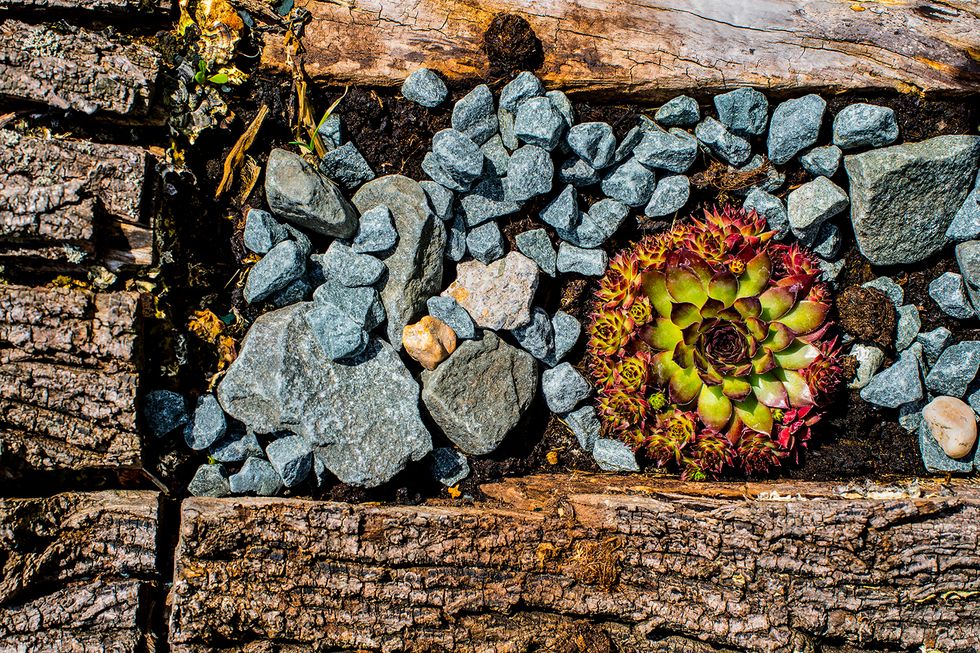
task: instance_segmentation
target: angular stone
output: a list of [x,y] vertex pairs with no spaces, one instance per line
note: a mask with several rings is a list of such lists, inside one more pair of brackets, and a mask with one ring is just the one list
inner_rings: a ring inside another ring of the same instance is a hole
[[552,319],[552,324],[554,332],[554,355],[550,361],[546,361],[551,367],[559,362],[572,350],[579,340],[582,331],[582,327],[581,323],[578,319],[567,313],[559,310],[555,314]]
[[385,320],[386,314],[378,292],[373,287],[350,287],[344,286],[332,280],[327,280],[314,291],[314,300],[317,305],[330,305],[335,307],[339,312],[352,320],[358,327],[367,331],[371,331]]
[[505,195],[502,180],[496,177],[487,177],[475,186],[472,191],[462,196],[460,203],[460,208],[465,219],[467,228],[471,229],[488,221],[518,212],[521,207],[520,203],[505,200]]
[[920,332],[915,340],[923,345],[924,357],[928,367],[932,367],[941,354],[950,343],[952,338],[951,332],[946,327],[939,327],[935,329],[927,332]]
[[925,379],[926,387],[935,394],[961,398],[965,396],[967,388],[976,376],[980,365],[980,341],[965,341],[950,346],[944,350],[929,372]]
[[847,208],[849,201],[846,193],[826,177],[820,177],[799,187],[789,194],[787,203],[789,223],[792,231],[805,245],[813,245],[823,223],[841,213]]
[[160,438],[171,433],[188,422],[189,418],[186,402],[183,396],[175,392],[167,390],[155,390],[147,394],[143,402],[143,413],[145,425],[153,436]]
[[639,472],[639,467],[635,455],[629,447],[621,441],[605,438],[599,438],[594,444],[592,451],[593,457],[601,470],[615,472]]
[[544,87],[540,80],[530,71],[523,71],[502,88],[500,95],[500,107],[515,114],[519,106],[526,99],[545,95]]
[[955,255],[965,288],[971,304],[975,310],[980,306],[980,241],[973,240],[958,244],[955,249]]
[[556,259],[557,253],[545,229],[534,229],[518,234],[515,238],[515,243],[519,251],[533,260],[544,273],[552,277],[557,275]]
[[846,385],[850,389],[861,389],[868,385],[874,375],[880,368],[884,362],[885,356],[881,349],[877,347],[859,344],[855,344],[847,354],[854,357],[857,362],[857,369],[854,378]]
[[899,355],[899,359],[888,368],[874,376],[868,384],[860,392],[861,398],[870,403],[887,408],[896,408],[902,405],[917,401],[923,398],[923,389],[920,370],[922,350],[921,344],[915,343]]
[[459,211],[447,230],[445,252],[445,257],[451,261],[458,262],[465,256],[466,250],[466,231],[465,220],[461,211]]
[[654,117],[657,123],[665,126],[686,127],[694,126],[701,118],[698,102],[685,94],[674,98],[667,102],[658,109]]
[[[466,135],[456,129],[443,129],[434,135],[432,141],[432,158],[438,167],[431,170],[423,163],[423,169],[436,181],[452,190],[465,191],[480,177],[484,169],[485,157],[478,145]],[[434,175],[436,171],[442,173]]]
[[511,157],[508,174],[504,182],[505,198],[510,201],[524,202],[538,195],[550,192],[552,188],[554,173],[554,164],[548,151],[533,145],[525,145],[514,151]]
[[574,108],[570,100],[564,92],[556,90],[546,92],[546,97],[550,100],[554,108],[559,112],[566,124],[566,127],[569,128],[575,124],[575,117]]
[[274,308],[278,308],[302,301],[308,300],[312,287],[305,275],[297,279],[292,282],[284,288],[270,295],[266,300],[268,305]]
[[294,224],[322,235],[346,238],[355,235],[358,223],[357,212],[352,208],[336,185],[319,173],[298,154],[276,148],[270,153],[265,173],[265,191],[268,204],[274,214]]
[[945,234],[968,192],[980,158],[980,136],[940,136],[922,142],[899,145],[844,157],[844,165],[850,180],[851,218],[856,238],[862,253],[875,265],[911,264],[926,259],[941,249],[947,243]]
[[269,461],[282,480],[283,484],[287,487],[295,487],[307,479],[312,469],[312,449],[307,439],[300,436],[287,436],[276,439],[267,446],[266,453]]
[[432,316],[424,316],[419,322],[406,326],[403,332],[402,341],[406,354],[418,362],[427,370],[433,370],[455,350],[457,345],[456,333],[447,324]]
[[433,450],[431,454],[432,461],[430,466],[433,477],[446,487],[453,487],[470,475],[470,467],[465,455],[450,447],[441,447]]
[[714,97],[714,104],[719,117],[719,121],[733,133],[742,136],[757,136],[765,132],[768,115],[768,102],[764,94],[752,88],[741,88]]
[[288,238],[288,232],[269,212],[259,209],[250,209],[246,219],[243,236],[245,246],[251,251],[261,254],[267,253],[272,247]]
[[239,427],[235,432],[230,432],[209,448],[209,455],[220,463],[244,462],[249,456],[263,456],[264,452],[255,434],[251,432],[242,432]]
[[535,396],[538,381],[536,361],[529,354],[502,341],[493,332],[484,332],[482,340],[466,340],[455,352],[434,371],[422,373],[423,390],[422,398],[432,417],[450,440],[466,453],[474,455],[483,455],[494,451],[508,434],[516,427]]
[[921,321],[918,309],[915,305],[904,305],[897,308],[897,322],[895,344],[895,349],[898,353],[902,351],[912,344],[919,332],[921,327]]
[[605,272],[608,262],[608,256],[603,249],[585,249],[577,247],[566,242],[562,242],[559,247],[556,263],[559,273],[568,273],[572,272],[588,276],[602,276]]
[[617,162],[623,161],[632,154],[636,147],[642,140],[647,131],[639,125],[631,129],[623,138],[620,142],[615,153],[614,160]]
[[516,115],[514,128],[517,138],[524,143],[539,147],[550,152],[555,149],[565,132],[567,125],[564,118],[547,97],[533,97],[525,100],[519,105]]
[[198,451],[207,449],[224,436],[227,428],[227,423],[225,415],[215,396],[211,394],[206,394],[199,397],[192,419],[186,424],[184,432],[186,444],[192,449]]
[[453,219],[453,205],[455,196],[453,191],[433,181],[422,181],[418,183],[425,193],[429,207],[436,216],[443,221],[447,221]]
[[695,127],[695,135],[698,141],[719,158],[730,165],[738,167],[748,162],[752,155],[750,142],[732,133],[722,124],[713,118],[707,116]]
[[381,281],[386,269],[382,261],[372,256],[355,252],[351,247],[339,240],[334,240],[320,260],[327,278],[348,287],[372,286]]
[[966,319],[974,317],[976,313],[969,300],[963,280],[961,275],[950,272],[946,272],[929,283],[928,291],[930,296],[944,313],[958,319]]
[[428,211],[425,193],[416,181],[398,175],[391,175],[374,180],[361,187],[352,200],[359,211],[364,213],[378,206],[387,206],[392,214],[399,239],[396,248],[382,259],[389,272],[380,293],[387,317],[387,335],[390,342],[398,348],[404,326],[421,316],[426,300],[437,293],[442,286],[443,260],[446,244],[446,232],[442,222]]
[[566,160],[559,166],[558,175],[558,181],[562,184],[570,184],[576,187],[583,187],[592,185],[598,183],[600,178],[596,170],[584,161],[576,157],[573,157]]
[[455,104],[452,113],[451,122],[452,128],[468,137],[477,145],[481,145],[498,131],[498,121],[492,93],[487,85],[481,84],[473,89]]
[[576,246],[586,248],[597,248],[617,232],[628,215],[629,209],[624,203],[609,198],[597,201],[586,213],[580,213],[580,221],[573,232],[557,229],[560,237]]
[[545,361],[554,355],[555,344],[554,337],[554,332],[551,319],[547,312],[543,309],[535,307],[532,312],[532,317],[529,323],[515,329],[511,332],[519,345],[526,351],[539,360]]
[[594,407],[590,405],[585,405],[580,408],[567,414],[563,419],[564,423],[572,432],[582,449],[591,454],[595,444],[599,437],[601,430],[601,425]]
[[229,478],[231,492],[238,495],[250,494],[260,496],[275,496],[280,492],[283,486],[281,478],[271,463],[264,459],[253,456],[247,459],[240,470]]
[[787,208],[781,199],[767,192],[757,188],[752,190],[747,194],[743,203],[743,208],[747,211],[754,211],[766,219],[768,229],[777,231],[779,236],[785,237],[790,231]]
[[512,152],[518,148],[519,144],[514,129],[515,118],[514,113],[499,106],[497,116],[498,116],[499,130],[502,142],[507,149]]
[[634,158],[630,158],[610,169],[601,182],[601,190],[609,198],[617,200],[633,207],[643,206],[649,201],[653,193],[656,181],[654,173]]
[[506,177],[509,167],[510,154],[504,145],[500,135],[496,134],[480,147],[485,157],[490,170],[498,177]]
[[978,173],[974,186],[955,215],[946,233],[947,238],[957,242],[976,239],[980,238],[980,173]]
[[671,175],[662,178],[658,181],[650,200],[644,210],[644,215],[648,217],[662,217],[670,215],[680,210],[687,202],[690,196],[690,179],[684,175]]
[[599,169],[609,166],[613,161],[617,145],[615,136],[611,127],[608,123],[600,122],[587,122],[575,125],[568,131],[567,140],[569,146],[578,156],[582,160],[595,169]]
[[519,252],[510,252],[504,258],[487,265],[474,260],[457,265],[457,279],[441,294],[452,298],[467,311],[479,327],[494,330],[510,330],[527,324],[531,319],[531,303],[538,284],[538,268],[534,262]]
[[274,247],[261,259],[255,264],[249,272],[244,289],[244,297],[247,302],[254,303],[265,299],[277,291],[281,290],[303,275],[306,269],[306,258],[295,241],[283,241]]
[[448,94],[447,88],[444,81],[434,72],[426,68],[420,68],[410,74],[402,84],[401,93],[407,99],[427,108],[435,108],[444,102]]
[[394,349],[384,341],[372,340],[363,355],[347,364],[334,363],[322,355],[304,318],[311,304],[297,304],[261,315],[252,326],[243,342],[239,356],[230,367],[218,387],[219,400],[226,411],[256,433],[273,433],[285,430],[305,437],[332,473],[345,483],[368,487],[380,485],[402,470],[408,462],[421,459],[432,449],[431,438],[418,413],[419,387]]
[[382,205],[365,212],[360,219],[359,231],[351,246],[352,252],[360,254],[388,253],[397,243],[398,237],[390,211],[387,207]]
[[833,223],[827,222],[822,225],[815,240],[812,245],[812,250],[814,254],[823,259],[831,260],[836,258],[839,253],[841,244],[841,237],[839,228]]
[[895,142],[900,133],[893,109],[862,103],[855,103],[844,108],[835,117],[833,123],[833,143],[844,150],[866,147],[878,148]]
[[199,466],[188,486],[189,493],[194,496],[207,497],[228,497],[231,492],[226,471],[221,464],[204,464]]
[[660,169],[675,173],[684,173],[690,168],[696,158],[698,150],[697,140],[681,130],[671,130],[671,132],[656,129],[645,132],[641,140],[633,150],[632,155],[639,162],[649,168]]
[[563,415],[572,411],[591,394],[592,389],[588,382],[571,364],[565,362],[559,364],[553,368],[545,370],[542,375],[542,390],[546,403],[552,412]]
[[308,327],[320,350],[325,357],[332,361],[343,361],[350,360],[361,354],[366,348],[369,340],[369,336],[365,329],[354,320],[347,316],[334,304],[318,304],[304,314]]
[[459,339],[473,339],[477,336],[475,324],[469,314],[452,297],[444,296],[435,296],[428,299],[427,306],[430,315],[448,325]]
[[502,233],[495,222],[488,222],[469,230],[466,237],[467,249],[474,258],[485,264],[489,264],[503,257],[506,247]]
[[567,185],[539,214],[539,220],[559,231],[572,232],[578,224],[580,214],[577,202],[577,192],[575,186]]
[[800,163],[805,170],[815,177],[823,176],[828,177],[832,177],[837,171],[840,165],[842,156],[842,152],[840,148],[834,145],[816,147],[800,157]]
[[864,288],[873,288],[881,291],[892,301],[896,308],[904,304],[904,289],[890,277],[882,276],[861,285]]
[[346,189],[351,190],[372,179],[376,176],[368,163],[353,143],[349,142],[341,146],[327,152],[320,161],[319,171]]
[[769,160],[778,165],[785,164],[798,153],[815,144],[817,141],[827,104],[819,95],[811,94],[800,98],[788,100],[779,104],[773,113],[769,129],[767,145]]

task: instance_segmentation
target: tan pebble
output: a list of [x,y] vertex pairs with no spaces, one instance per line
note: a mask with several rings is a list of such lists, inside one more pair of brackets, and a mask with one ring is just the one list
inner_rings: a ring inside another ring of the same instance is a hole
[[923,409],[922,416],[931,433],[947,455],[952,458],[957,459],[964,457],[971,452],[977,439],[977,431],[976,414],[970,406],[958,398],[946,396],[941,396],[934,399]]
[[440,320],[430,316],[425,316],[418,322],[404,327],[402,343],[409,356],[420,363],[426,370],[433,370],[455,350],[457,345],[456,335],[452,328]]

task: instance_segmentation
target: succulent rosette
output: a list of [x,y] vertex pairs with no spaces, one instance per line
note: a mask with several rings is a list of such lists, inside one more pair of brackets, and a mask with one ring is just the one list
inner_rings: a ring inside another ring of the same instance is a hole
[[751,472],[763,472],[791,458],[810,437],[810,428],[819,418],[823,407],[840,383],[839,349],[828,334],[829,295],[813,256],[799,246],[774,243],[761,217],[732,207],[705,212],[704,219],[680,223],[617,254],[596,293],[597,307],[590,324],[589,360],[605,430],[661,466],[678,466],[687,479],[713,477],[729,466]]

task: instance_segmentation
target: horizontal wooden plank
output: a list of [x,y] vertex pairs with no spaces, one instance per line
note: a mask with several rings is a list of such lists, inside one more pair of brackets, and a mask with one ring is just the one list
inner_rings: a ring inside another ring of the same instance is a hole
[[393,506],[272,499],[189,499],[184,502],[172,593],[171,646],[174,653],[276,649],[280,651],[620,651],[665,653],[679,651],[812,651],[910,650],[924,644],[948,652],[973,650],[980,627],[980,489],[972,485],[873,491],[845,490],[824,484],[691,484],[638,477],[546,476],[506,481],[485,488],[493,498],[468,505]]
[[134,18],[141,15],[145,16],[162,15],[171,7],[169,0],[0,0],[0,9],[12,11],[27,11],[50,12],[66,10],[83,14],[94,14],[117,15],[124,18]]
[[[753,2],[706,0],[679,3],[671,0],[556,0],[531,4],[521,0],[360,0],[356,3],[298,0],[297,5],[313,13],[303,37],[305,70],[316,79],[329,83],[395,85],[422,64],[455,79],[482,74],[487,68],[482,35],[496,13],[514,13],[527,18],[543,44],[545,59],[541,74],[551,88],[657,101],[685,91],[703,95],[743,85],[767,88],[784,96],[813,90],[830,91],[895,89],[945,93],[975,92],[980,81],[980,5],[966,0],[931,4],[910,0],[867,2],[760,0]],[[262,61],[268,66],[284,69],[288,67],[283,39],[267,39]]]
[[70,109],[87,114],[110,113],[134,118],[148,115],[154,103],[161,70],[160,56],[146,45],[125,42],[124,37],[65,24],[34,25],[12,19],[0,20],[0,96],[44,103],[59,109]]
[[138,266],[151,264],[153,259],[152,222],[154,188],[151,155],[143,148],[63,139],[29,137],[7,130],[0,130],[0,261],[37,260],[57,265],[101,263],[112,269],[125,265]]
[[54,651],[61,653],[94,653],[98,651],[134,653],[152,650],[150,626],[151,589],[159,582],[156,547],[160,500],[155,492],[109,491],[90,493],[67,493],[39,499],[0,499],[0,621],[0,650],[13,652]]
[[127,292],[97,293],[79,289],[0,286],[0,441],[4,470],[9,476],[19,470],[71,470],[131,468],[140,465],[142,457],[137,429],[137,393],[139,382],[141,316],[138,293]]

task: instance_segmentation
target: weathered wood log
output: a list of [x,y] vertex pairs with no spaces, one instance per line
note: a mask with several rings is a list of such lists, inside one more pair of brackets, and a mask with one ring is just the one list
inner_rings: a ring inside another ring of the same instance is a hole
[[138,266],[152,264],[153,255],[151,222],[153,188],[151,155],[143,148],[68,140],[26,137],[11,131],[0,130],[0,261],[27,259],[57,265],[99,262],[112,269],[125,265]]
[[147,116],[154,102],[161,70],[160,56],[147,46],[137,43],[124,43],[120,38],[62,23],[55,25],[32,25],[18,20],[8,19],[0,22],[0,96],[44,103],[60,109],[72,109],[87,114],[106,112],[129,117]]
[[0,444],[2,448],[1,468],[6,476],[22,470],[75,470],[137,468],[143,456],[136,425],[140,354],[141,311],[137,292],[94,293],[87,290],[0,285]]
[[174,653],[217,651],[345,651],[606,651],[655,652],[909,650],[924,644],[949,653],[975,651],[980,628],[980,488],[964,483],[871,491],[840,489],[817,483],[695,484],[640,477],[538,476],[483,487],[491,499],[468,505],[383,506],[272,499],[191,499],[184,501],[172,594],[171,642]]
[[159,515],[159,496],[152,492],[111,491],[90,493],[66,493],[43,499],[0,499],[0,641],[1,651],[22,652],[94,653],[101,650],[122,653],[149,651],[153,636],[150,630],[151,590],[158,582],[156,541]]
[[[483,34],[495,14],[503,12],[525,16],[543,43],[545,61],[540,73],[551,88],[657,101],[686,91],[704,95],[749,84],[783,95],[814,91],[828,92],[901,89],[958,94],[975,91],[980,81],[980,9],[975,2],[956,1],[933,5],[907,0],[879,3],[773,0],[750,2],[711,0],[692,4],[665,0],[604,1],[568,0],[530,4],[523,0],[363,0],[356,3],[298,0],[297,5],[313,13],[303,37],[305,70],[316,79],[329,83],[397,85],[419,65],[433,67],[453,79],[484,73],[488,62],[482,51]],[[288,69],[284,40],[268,38],[262,59],[267,66]]]
[[125,17],[131,17],[139,15],[161,15],[170,9],[170,2],[166,0],[0,0],[0,9],[15,11],[31,11],[48,12],[64,10],[83,13],[114,15]]

